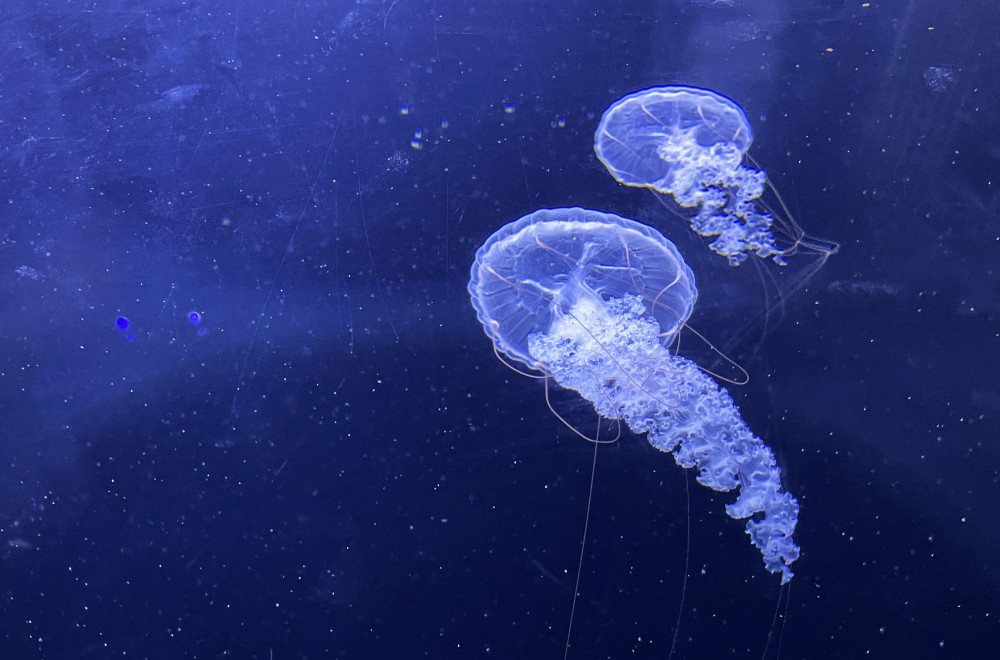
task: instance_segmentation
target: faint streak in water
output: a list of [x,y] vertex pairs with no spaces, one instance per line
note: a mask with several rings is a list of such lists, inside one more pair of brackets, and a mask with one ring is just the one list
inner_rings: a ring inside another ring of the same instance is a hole
[[571,591],[570,587],[562,580],[554,574],[542,564],[535,557],[529,553],[528,556],[531,564],[540,571],[542,575],[556,583],[559,587],[565,591]]

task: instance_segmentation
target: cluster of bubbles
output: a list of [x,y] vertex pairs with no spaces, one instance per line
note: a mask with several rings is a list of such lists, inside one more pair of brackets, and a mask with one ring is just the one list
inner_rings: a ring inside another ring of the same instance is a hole
[[[134,343],[137,337],[134,330],[132,321],[127,316],[118,316],[115,320],[115,328],[124,338],[129,343]],[[186,319],[190,326],[195,327],[197,336],[202,337],[206,336],[208,329],[201,325],[203,320],[203,316],[200,312],[192,310],[186,314]]]
[[[423,149],[425,136],[422,128],[416,128],[410,141],[410,145],[412,149],[417,150]],[[399,116],[409,116],[411,111],[410,107],[406,104],[402,104],[399,109]],[[440,128],[444,130],[449,128],[450,124],[449,120],[447,118],[443,118],[440,123]]]

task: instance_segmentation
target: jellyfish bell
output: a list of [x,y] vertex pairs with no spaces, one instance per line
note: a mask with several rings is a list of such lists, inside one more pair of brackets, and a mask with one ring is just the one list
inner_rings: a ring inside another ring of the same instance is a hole
[[739,165],[753,140],[752,127],[742,108],[732,100],[713,91],[685,86],[668,86],[647,89],[632,93],[615,102],[604,112],[595,136],[595,150],[599,158],[618,181],[630,186],[653,187],[665,192],[694,193],[688,188],[695,182],[683,179],[689,172],[686,161],[697,157],[711,156],[733,165]]
[[555,321],[577,310],[589,310],[595,314],[608,301],[630,292],[646,296],[650,302],[650,314],[659,322],[663,343],[667,345],[691,314],[697,294],[693,274],[672,243],[652,228],[611,214],[574,208],[539,210],[501,228],[479,248],[468,288],[479,319],[498,350],[510,358],[533,368],[541,366],[530,352],[530,337],[548,330]]
[[[734,101],[711,90],[685,86],[665,86],[646,89],[628,95],[613,103],[604,113],[595,134],[594,147],[599,159],[616,179],[625,185],[648,188],[657,193],[660,201],[666,196],[689,214],[690,227],[700,235],[714,238],[709,247],[727,258],[731,265],[739,265],[752,253],[784,265],[787,257],[802,250],[814,251],[824,259],[838,250],[835,243],[810,237],[802,231],[778,192],[747,154],[753,139],[752,127],[743,109]],[[761,199],[766,189],[772,192],[781,211],[775,212]]]
[[579,208],[539,210],[499,229],[478,249],[468,288],[478,318],[497,351],[588,399],[600,417],[620,421],[662,451],[672,453],[679,466],[696,469],[698,482],[717,491],[739,490],[739,496],[725,508],[731,518],[748,518],[745,529],[761,552],[767,571],[781,573],[782,584],[793,577],[791,566],[800,553],[792,537],[799,516],[797,499],[782,489],[779,470],[771,450],[745,425],[731,397],[693,362],[669,350],[692,311],[697,293],[693,274],[673,244],[651,227],[611,214]]

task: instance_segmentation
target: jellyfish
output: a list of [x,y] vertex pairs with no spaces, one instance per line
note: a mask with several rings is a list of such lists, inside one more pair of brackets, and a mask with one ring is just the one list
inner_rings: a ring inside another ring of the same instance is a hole
[[674,245],[654,228],[612,214],[579,208],[541,209],[499,229],[477,251],[468,288],[473,306],[496,351],[588,399],[600,417],[625,423],[636,434],[645,434],[653,447],[672,454],[679,466],[696,469],[698,482],[716,491],[740,491],[734,501],[726,505],[727,514],[736,519],[748,518],[745,528],[770,573],[781,573],[782,585],[792,578],[791,564],[800,556],[793,537],[799,510],[798,501],[781,487],[780,472],[771,449],[746,426],[731,396],[693,362],[670,350],[693,309],[697,293],[693,274]]
[[836,252],[836,245],[805,236],[791,218],[779,195],[774,191],[785,212],[778,220],[792,242],[789,247],[778,247],[772,231],[775,215],[759,207],[758,203],[768,182],[764,171],[744,164],[744,157],[753,140],[752,128],[742,108],[733,101],[713,91],[685,86],[668,86],[642,90],[619,99],[604,112],[595,135],[595,151],[601,161],[618,181],[630,186],[646,187],[671,196],[678,205],[694,210],[690,220],[692,229],[701,235],[714,238],[709,248],[728,258],[730,265],[739,265],[751,252],[762,258],[770,257],[784,266],[786,256],[803,246],[825,253]]

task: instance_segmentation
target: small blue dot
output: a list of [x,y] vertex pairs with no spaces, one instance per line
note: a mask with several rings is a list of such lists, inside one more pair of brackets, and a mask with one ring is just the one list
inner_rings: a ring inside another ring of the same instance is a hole
[[125,339],[130,343],[135,341],[136,337],[137,336],[133,333],[130,332],[125,335]]
[[202,327],[197,330],[197,334],[199,337],[203,337],[207,335],[208,329],[203,327]]
[[200,313],[196,311],[191,311],[188,315],[188,320],[191,325],[198,325],[202,322],[202,317]]
[[126,330],[130,326],[130,322],[128,318],[124,317],[118,317],[116,320],[116,325],[119,330],[122,331]]

